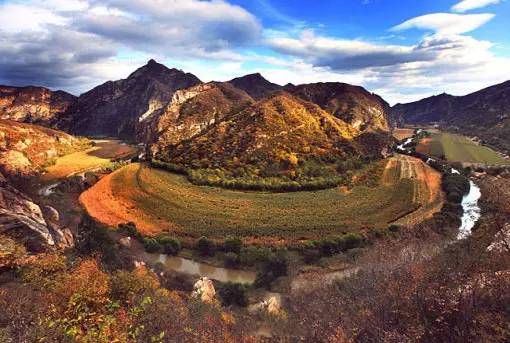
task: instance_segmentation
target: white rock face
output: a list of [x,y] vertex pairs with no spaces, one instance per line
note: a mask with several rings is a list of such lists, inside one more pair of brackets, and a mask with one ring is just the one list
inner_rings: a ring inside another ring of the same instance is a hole
[[494,240],[487,248],[488,251],[503,252],[510,252],[510,224],[507,224],[501,231],[497,233]]
[[205,303],[214,303],[216,299],[216,292],[212,281],[206,277],[201,277],[194,285],[194,289],[192,293],[192,297],[199,299]]

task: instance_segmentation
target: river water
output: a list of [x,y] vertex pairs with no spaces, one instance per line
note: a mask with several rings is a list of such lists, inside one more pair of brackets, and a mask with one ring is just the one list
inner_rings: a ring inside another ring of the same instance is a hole
[[457,239],[462,239],[466,238],[471,235],[473,228],[481,216],[481,210],[479,206],[478,202],[481,197],[481,190],[474,182],[470,180],[470,190],[468,194],[464,196],[461,204],[463,209],[463,215],[461,219],[462,223],[460,227],[458,232]]
[[253,283],[256,277],[256,273],[251,271],[246,271],[217,267],[187,259],[179,257],[160,254],[153,254],[145,253],[144,260],[147,262],[154,263],[161,262],[167,269],[191,275],[196,275],[201,277],[205,277],[222,282],[229,282],[249,284]]

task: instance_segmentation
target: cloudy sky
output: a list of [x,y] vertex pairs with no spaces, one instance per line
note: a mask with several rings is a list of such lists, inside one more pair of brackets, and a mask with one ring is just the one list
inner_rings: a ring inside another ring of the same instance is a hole
[[268,79],[279,84],[336,81],[358,84],[381,95],[391,103],[411,101],[442,92],[461,95],[510,79],[510,1],[504,0],[198,0],[0,0],[0,84],[21,85],[40,85],[79,94],[107,80],[124,78],[152,57],[165,65],[194,73],[204,81],[217,80],[222,81],[253,72],[260,72]]

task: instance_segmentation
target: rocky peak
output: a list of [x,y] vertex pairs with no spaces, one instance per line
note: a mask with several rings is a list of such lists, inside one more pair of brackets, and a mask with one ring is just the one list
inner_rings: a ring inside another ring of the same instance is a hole
[[244,90],[247,93],[254,98],[259,99],[263,97],[267,96],[276,91],[282,89],[281,86],[270,82],[266,79],[259,73],[253,73],[245,76],[233,79],[229,83],[240,89]]
[[143,119],[149,117],[155,112],[161,109],[170,101],[177,90],[191,87],[202,83],[196,76],[176,69],[171,69],[151,59],[147,64],[141,67],[131,74],[127,79],[107,82],[80,96],[76,104],[69,110],[69,114],[65,121],[59,126],[79,135],[106,136],[113,136],[128,139],[143,140],[140,132],[144,130]]

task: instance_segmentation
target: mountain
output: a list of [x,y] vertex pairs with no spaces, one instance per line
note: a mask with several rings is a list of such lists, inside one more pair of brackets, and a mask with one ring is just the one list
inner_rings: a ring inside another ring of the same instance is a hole
[[18,179],[37,175],[41,170],[43,166],[53,159],[64,154],[69,153],[81,148],[87,144],[84,140],[78,139],[63,132],[35,125],[6,120],[0,120],[0,171],[7,177]]
[[177,90],[194,86],[202,82],[192,74],[175,69],[171,69],[151,59],[147,64],[134,72],[126,79],[115,81],[109,81],[81,95],[76,102],[69,110],[65,118],[59,122],[59,127],[74,134],[100,136],[113,136],[133,140],[137,139],[137,133],[140,121],[149,116],[154,112],[162,108],[170,101]]
[[267,80],[259,73],[255,73],[234,79],[228,82],[237,88],[245,91],[247,93],[252,97],[256,99],[260,99],[264,97],[269,95],[274,92],[282,89],[283,87],[279,85],[272,83]]
[[21,122],[25,122],[49,125],[59,119],[62,114],[76,101],[76,97],[63,91],[52,91],[43,87],[36,87],[32,86],[24,87],[0,86],[0,119],[14,120]]
[[395,105],[391,110],[391,116],[395,122],[402,124],[438,123],[444,128],[458,131],[471,136],[479,136],[488,144],[506,150],[510,150],[510,81],[509,81],[463,96],[455,96],[444,94],[428,98],[412,103]]
[[296,86],[290,85],[286,86],[286,90],[292,94],[302,99],[316,104],[332,115],[344,121],[362,132],[367,131],[380,131],[389,132],[388,120],[390,107],[381,97],[369,92],[362,87],[341,83],[327,82],[329,83],[315,83]]
[[215,125],[202,135],[180,143],[168,151],[168,158],[175,163],[183,165],[204,168],[221,168],[230,169],[247,164],[263,166],[267,166],[272,163],[284,162],[295,157],[300,160],[304,160],[332,156],[339,158],[350,156],[356,153],[356,149],[352,142],[359,132],[343,121],[333,116],[316,105],[281,91],[262,100],[231,116],[222,122]]
[[216,123],[220,122],[233,113],[236,113],[255,102],[245,91],[236,88],[228,83],[214,83],[201,84],[188,89],[176,91],[171,100],[165,107],[151,117],[145,120],[149,122],[146,126],[146,136],[149,144],[152,144],[152,150],[156,153],[163,150],[168,146],[177,144],[184,140],[189,139],[200,134]]

